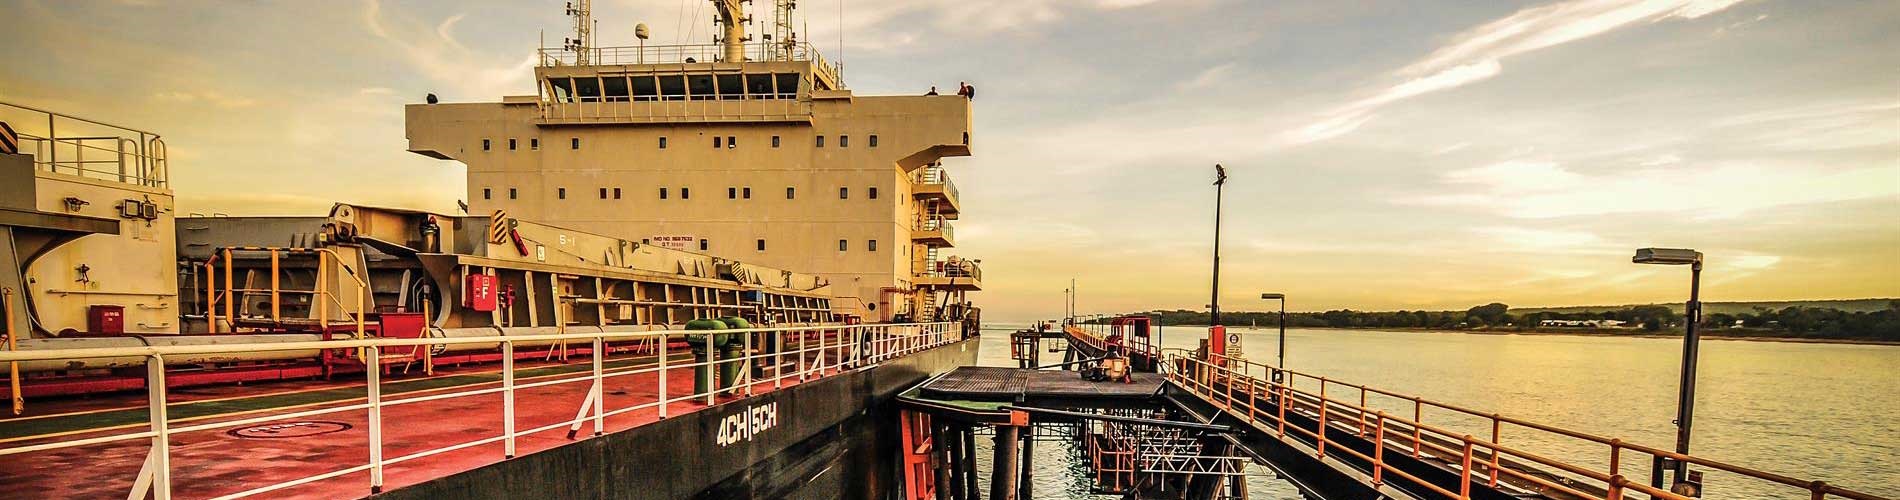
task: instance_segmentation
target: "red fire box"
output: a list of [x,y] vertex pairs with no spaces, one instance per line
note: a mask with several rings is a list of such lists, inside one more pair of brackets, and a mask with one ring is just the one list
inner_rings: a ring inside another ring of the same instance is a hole
[[90,306],[88,310],[88,332],[96,334],[124,334],[124,307],[119,305],[106,305],[96,304]]
[[487,312],[497,310],[497,280],[495,276],[483,274],[471,274],[467,276],[464,291],[464,306],[479,312]]

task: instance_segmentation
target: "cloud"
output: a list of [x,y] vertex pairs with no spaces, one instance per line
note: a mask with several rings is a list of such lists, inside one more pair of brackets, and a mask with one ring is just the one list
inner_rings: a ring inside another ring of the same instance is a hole
[[1559,191],[1573,189],[1584,183],[1584,177],[1560,167],[1555,162],[1511,160],[1480,167],[1452,171],[1444,174],[1443,179],[1446,183],[1461,184],[1472,184],[1482,186],[1493,192]]
[[1501,59],[1583,39],[1643,21],[1654,22],[1673,18],[1694,19],[1726,8],[1741,0],[1573,0],[1566,2],[1523,9],[1509,16],[1460,33],[1426,57],[1408,65],[1396,73],[1403,81],[1321,114],[1310,124],[1282,133],[1281,142],[1288,146],[1328,140],[1349,133],[1371,120],[1379,108],[1421,95],[1459,87],[1498,76],[1503,70]]
[[1730,219],[1754,210],[1780,206],[1884,198],[1900,199],[1900,165],[1875,166],[1818,173],[1797,168],[1740,164],[1611,170],[1586,175],[1547,161],[1509,161],[1480,167],[1447,172],[1439,177],[1445,189],[1435,194],[1397,198],[1398,204],[1469,208],[1509,217],[1533,219],[1610,214],[1660,213],[1697,216],[1706,219]]
[[180,91],[168,91],[154,94],[153,99],[163,102],[187,104],[203,103],[226,109],[247,108],[255,105],[257,101],[246,97],[228,95],[229,91],[204,91],[200,92]]
[[416,71],[444,88],[440,92],[445,98],[493,100],[500,96],[533,92],[532,69],[537,61],[534,53],[518,59],[481,54],[467,48],[453,36],[454,26],[467,15],[456,13],[430,28],[394,19],[386,19],[379,0],[365,0],[362,16],[365,30],[395,46]]

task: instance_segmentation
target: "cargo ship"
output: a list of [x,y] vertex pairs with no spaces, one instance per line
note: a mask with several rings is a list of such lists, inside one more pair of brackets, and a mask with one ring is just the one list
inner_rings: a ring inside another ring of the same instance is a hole
[[950,255],[961,201],[943,160],[971,155],[971,101],[961,96],[866,96],[844,87],[842,69],[797,37],[791,0],[773,1],[771,30],[752,42],[746,2],[713,0],[721,29],[712,44],[594,47],[590,2],[567,4],[576,31],[560,47],[539,49],[535,94],[479,103],[442,103],[433,96],[405,109],[410,152],[466,165],[468,199],[461,214],[337,202],[328,213],[299,217],[211,217],[176,214],[165,142],[158,133],[13,102],[0,104],[0,264],[0,300],[12,417],[0,421],[0,480],[30,497],[330,498],[351,497],[875,498],[888,494],[894,483],[899,452],[893,397],[928,377],[975,362],[981,313],[967,295],[983,287],[979,261]]

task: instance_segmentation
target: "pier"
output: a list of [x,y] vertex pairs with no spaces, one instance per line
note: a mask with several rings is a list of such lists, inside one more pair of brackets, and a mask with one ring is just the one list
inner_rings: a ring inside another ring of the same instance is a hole
[[[1138,498],[1197,500],[1246,498],[1247,463],[1257,465],[1312,499],[1494,499],[1615,500],[1641,498],[1688,500],[1702,497],[1704,472],[1718,472],[1722,481],[1753,481],[1783,487],[1790,497],[1880,499],[1875,495],[1552,425],[1217,354],[1129,345],[1134,330],[1068,325],[1058,331],[1031,329],[1012,335],[1013,343],[1021,368],[961,368],[926,381],[900,395],[906,496],[914,500],[975,500],[985,498],[977,488],[978,461],[990,460],[989,499],[1034,499],[1029,467],[1022,460],[1038,443],[1069,446],[1085,460],[1095,493]],[[1154,372],[1137,370],[1122,379],[1086,380],[1092,362],[1120,356],[1154,359]],[[1048,339],[1060,339],[1066,362],[1035,369],[1033,364]],[[1665,485],[1663,472],[1681,462],[1691,467],[1690,481]],[[973,444],[980,435],[994,440],[993,457],[979,457]]]

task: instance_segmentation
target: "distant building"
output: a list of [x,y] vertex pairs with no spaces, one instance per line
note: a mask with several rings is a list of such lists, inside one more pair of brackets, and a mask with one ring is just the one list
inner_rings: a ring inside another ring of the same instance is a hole
[[1546,319],[1539,322],[1540,327],[1594,328],[1613,328],[1622,327],[1627,323],[1623,321],[1603,319],[1595,320],[1568,320]]

